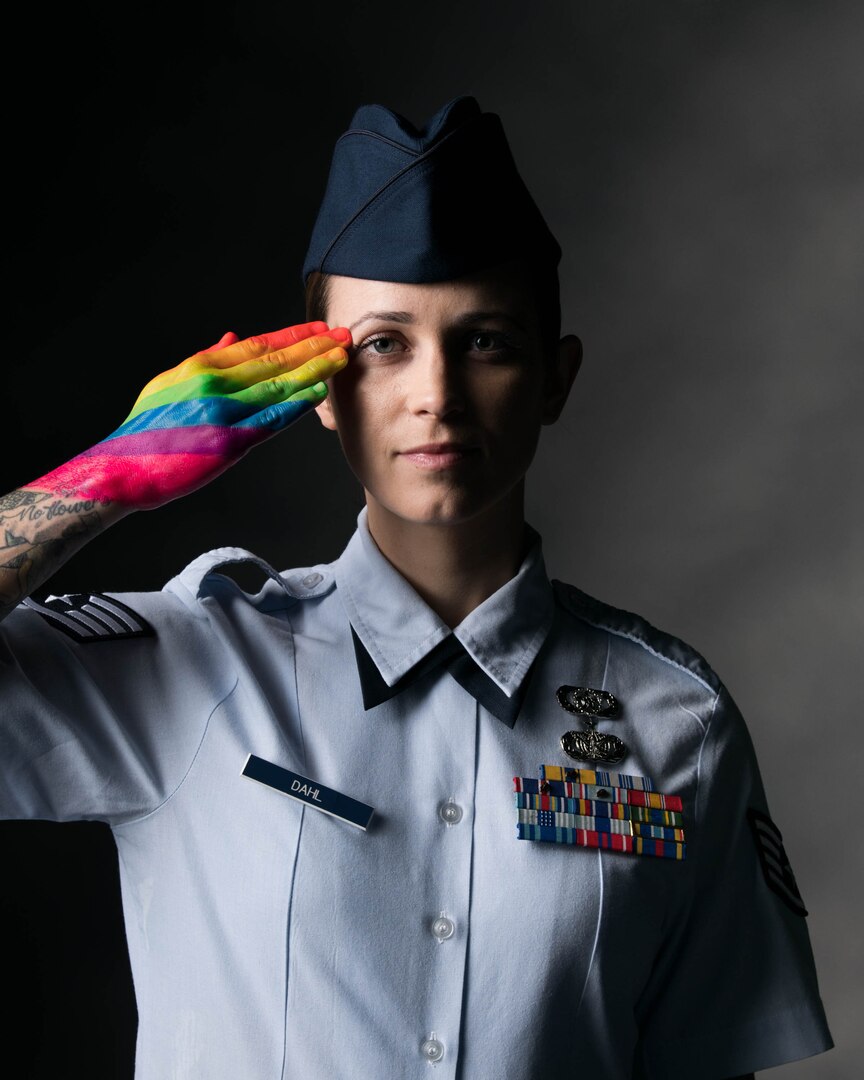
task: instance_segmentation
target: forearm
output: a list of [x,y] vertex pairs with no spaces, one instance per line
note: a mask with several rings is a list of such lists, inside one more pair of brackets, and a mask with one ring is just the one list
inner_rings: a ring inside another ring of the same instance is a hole
[[242,340],[229,332],[216,344],[149,381],[124,423],[105,439],[34,482],[0,498],[0,619],[54,573],[81,547],[119,519],[136,510],[155,508],[200,488],[235,463],[254,446],[275,434],[321,403],[327,395],[326,380],[346,366],[351,335],[347,328],[330,329],[324,322],[311,322]]
[[48,579],[77,551],[112,524],[132,511],[114,502],[66,493],[62,494],[40,489],[38,480],[33,486],[16,490],[0,498],[0,620],[22,600]]

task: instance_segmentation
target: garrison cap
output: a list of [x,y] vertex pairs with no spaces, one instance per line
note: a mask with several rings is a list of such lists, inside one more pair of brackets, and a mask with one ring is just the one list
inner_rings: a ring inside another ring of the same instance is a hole
[[304,284],[313,271],[375,280],[421,283],[449,280],[519,257],[533,265],[557,266],[562,252],[519,174],[498,115],[482,112],[475,98],[461,95],[445,105],[421,128],[379,104],[363,105],[355,112],[351,125],[336,143],[327,185],[303,266]]

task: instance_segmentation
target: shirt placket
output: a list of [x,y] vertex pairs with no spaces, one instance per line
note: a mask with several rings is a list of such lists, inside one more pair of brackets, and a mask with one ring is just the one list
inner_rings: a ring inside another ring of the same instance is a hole
[[[426,871],[418,881],[416,943],[428,973],[423,1026],[416,1034],[412,1055],[427,1064],[415,1074],[435,1080],[457,1076],[465,983],[471,897],[476,749],[479,704],[451,678],[443,673],[435,692],[437,717],[434,729],[439,739],[446,732],[445,745],[418,747],[431,763],[422,805],[416,808],[426,817],[426,852],[422,855]],[[424,743],[429,731],[417,734]]]

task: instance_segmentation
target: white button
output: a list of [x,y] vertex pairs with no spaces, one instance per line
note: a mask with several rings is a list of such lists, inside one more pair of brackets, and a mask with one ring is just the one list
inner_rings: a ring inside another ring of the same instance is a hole
[[441,941],[445,941],[452,937],[455,932],[455,926],[454,922],[442,913],[432,923],[431,928],[433,935]]
[[312,573],[304,577],[301,582],[302,585],[307,588],[312,588],[319,584],[323,580],[323,576],[319,573]]
[[461,820],[463,813],[462,808],[451,799],[447,802],[441,805],[439,809],[439,817],[448,825],[455,825]]
[[433,1032],[433,1036],[425,1039],[421,1044],[420,1049],[421,1053],[430,1064],[434,1064],[440,1061],[444,1055],[444,1045],[435,1037]]

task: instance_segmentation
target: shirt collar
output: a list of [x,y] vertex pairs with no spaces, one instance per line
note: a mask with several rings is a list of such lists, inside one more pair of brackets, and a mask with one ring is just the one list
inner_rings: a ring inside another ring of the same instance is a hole
[[[388,686],[392,686],[451,633],[450,629],[380,552],[369,531],[365,506],[357,517],[357,529],[336,564],[335,577],[338,592],[350,622]],[[517,691],[550,630],[554,611],[553,591],[546,573],[539,536],[529,525],[529,549],[516,575],[478,606],[452,632],[473,659],[509,698]]]

